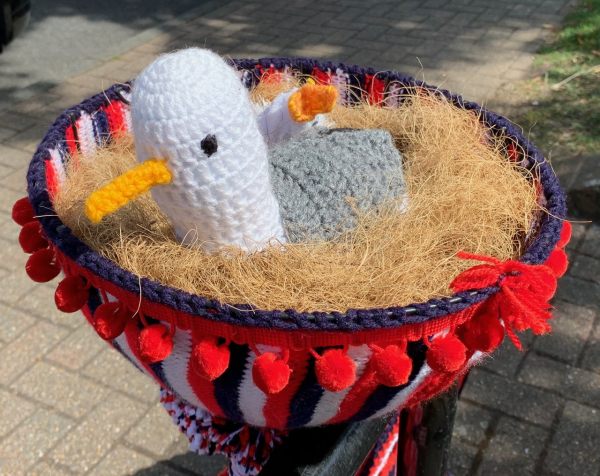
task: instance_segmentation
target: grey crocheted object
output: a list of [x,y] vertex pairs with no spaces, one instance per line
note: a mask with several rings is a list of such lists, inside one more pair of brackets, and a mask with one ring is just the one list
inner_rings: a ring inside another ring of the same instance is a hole
[[316,129],[273,147],[269,153],[271,177],[275,194],[278,200],[285,230],[291,243],[313,238],[330,239],[343,231],[353,228],[356,224],[356,216],[347,198],[352,197],[360,210],[375,207],[387,198],[398,197],[405,195],[405,187],[402,169],[402,157],[393,143],[391,135],[384,130]]

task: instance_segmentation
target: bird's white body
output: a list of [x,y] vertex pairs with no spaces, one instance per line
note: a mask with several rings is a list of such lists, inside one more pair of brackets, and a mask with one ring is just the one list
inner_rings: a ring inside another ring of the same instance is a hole
[[[231,245],[249,251],[261,249],[270,243],[285,240],[278,204],[270,182],[266,142],[259,128],[256,115],[247,92],[232,67],[226,64],[222,58],[207,50],[192,48],[159,57],[139,75],[134,84],[131,101],[132,122],[137,158],[140,162],[153,158],[166,159],[166,164],[172,174],[172,183],[151,189],[152,194],[158,205],[171,221],[177,238],[183,243],[197,245],[208,251]],[[201,143],[212,134],[216,139],[217,148],[208,155]]]

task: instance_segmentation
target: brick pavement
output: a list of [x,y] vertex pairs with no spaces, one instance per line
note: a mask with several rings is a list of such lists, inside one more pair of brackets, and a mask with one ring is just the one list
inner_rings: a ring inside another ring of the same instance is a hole
[[[18,230],[8,217],[11,204],[24,193],[24,176],[30,156],[49,124],[62,109],[115,82],[131,78],[158,53],[190,45],[205,45],[229,56],[303,55],[402,70],[480,101],[491,100],[502,84],[527,77],[532,55],[551,26],[559,22],[569,5],[569,0],[507,0],[493,3],[482,0],[439,0],[391,2],[344,0],[326,3],[308,0],[293,3],[228,1],[208,1],[195,10],[195,19],[170,23],[151,40],[60,84],[26,95],[27,100],[2,100],[0,110],[0,274],[3,289],[0,306],[0,474],[62,475],[83,474],[108,475],[156,475],[215,474],[221,462],[185,454],[185,444],[156,403],[156,388],[96,338],[79,315],[64,315],[53,309],[53,285],[35,285],[23,274],[24,257],[15,241]],[[491,360],[471,374],[460,403],[455,429],[451,468],[455,475],[536,474],[543,475],[600,475],[600,314],[600,226],[578,223],[569,251],[573,265],[556,298],[558,313],[553,336],[527,339],[527,350],[520,354],[508,344]],[[573,175],[563,177],[572,184]]]

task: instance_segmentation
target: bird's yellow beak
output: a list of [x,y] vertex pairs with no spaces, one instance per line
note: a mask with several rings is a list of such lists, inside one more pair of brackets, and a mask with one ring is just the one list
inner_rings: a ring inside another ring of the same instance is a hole
[[337,101],[338,95],[337,89],[331,85],[313,84],[309,83],[304,85],[297,91],[292,94],[288,101],[288,110],[293,120],[297,122],[305,122],[312,121],[317,114],[322,114],[331,112]]
[[141,163],[132,169],[117,177],[91,194],[85,202],[85,216],[93,223],[98,223],[107,215],[111,214],[156,185],[167,184],[172,181],[172,174],[166,165],[166,160],[160,159],[150,159]]

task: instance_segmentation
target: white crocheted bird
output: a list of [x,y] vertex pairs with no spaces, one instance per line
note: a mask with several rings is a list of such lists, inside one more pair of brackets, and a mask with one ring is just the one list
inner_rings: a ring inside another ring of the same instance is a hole
[[[273,177],[280,193],[296,190],[285,199],[284,216],[294,215],[296,202],[327,207],[331,191],[319,188],[320,196],[307,198],[304,184],[320,175],[322,163],[308,159],[304,164],[315,164],[312,171],[301,165],[284,177],[281,172],[286,166],[272,159],[270,164],[269,152],[275,152],[316,125],[317,116],[331,111],[337,99],[337,90],[333,86],[310,84],[280,94],[273,102],[258,109],[252,102],[236,71],[220,57],[209,50],[192,48],[160,56],[140,74],[133,85],[131,101],[131,119],[138,165],[94,192],[87,198],[85,213],[94,224],[148,190],[172,224],[176,236],[182,243],[199,246],[208,251],[232,245],[248,251],[260,250],[272,243],[288,241],[279,201],[274,191]],[[339,165],[345,162],[327,159],[329,149],[321,147],[320,156],[339,178]],[[342,192],[366,186],[370,183],[363,172],[354,178],[355,187],[343,183]],[[318,211],[309,207],[300,212],[313,220]],[[329,140],[325,134],[319,134],[302,140]],[[400,170],[399,155],[395,151],[395,167]],[[387,148],[396,151],[389,138]],[[297,150],[306,152],[303,144]]]

